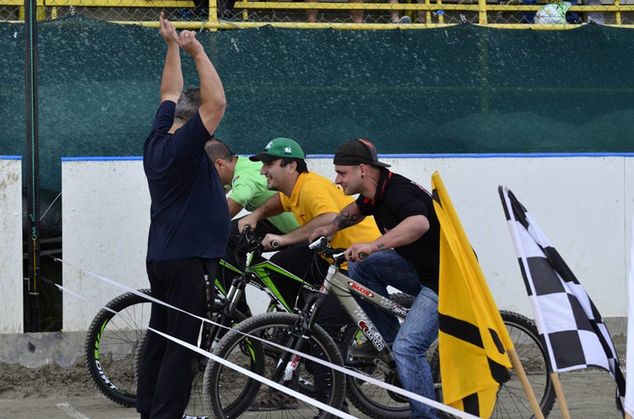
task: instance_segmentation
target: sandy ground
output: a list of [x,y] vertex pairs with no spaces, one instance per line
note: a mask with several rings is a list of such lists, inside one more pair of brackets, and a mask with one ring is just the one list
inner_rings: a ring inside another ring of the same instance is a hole
[[0,363],[0,399],[48,398],[59,398],[94,395],[97,391],[84,364],[78,364],[71,367],[63,368],[56,365],[48,365],[38,368],[28,368],[23,366]]

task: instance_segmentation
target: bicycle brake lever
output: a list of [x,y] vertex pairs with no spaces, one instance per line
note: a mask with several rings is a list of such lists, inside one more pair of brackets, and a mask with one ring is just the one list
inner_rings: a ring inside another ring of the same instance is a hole
[[327,238],[325,236],[321,236],[320,238],[309,244],[309,249],[312,250],[322,250],[326,248],[328,244]]
[[332,257],[336,262],[341,263],[345,262],[346,258],[345,257],[345,251],[341,251],[343,252],[336,253],[332,255]]

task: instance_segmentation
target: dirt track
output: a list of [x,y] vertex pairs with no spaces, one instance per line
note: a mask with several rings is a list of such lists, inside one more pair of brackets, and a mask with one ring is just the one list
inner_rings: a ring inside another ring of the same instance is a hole
[[48,365],[38,368],[28,368],[23,366],[0,363],[0,399],[48,398],[83,396],[90,396],[95,394],[95,389],[84,365],[79,364],[72,367],[64,368],[54,365]]
[[[99,395],[83,366],[79,365],[67,368],[49,366],[33,369],[12,365],[0,364],[0,418],[7,418],[29,419],[35,417],[46,417],[52,419],[72,418],[79,419],[124,419],[138,417],[134,409],[128,409],[120,407]],[[567,398],[572,418],[605,419],[620,417],[614,406],[614,382],[608,373],[597,370],[588,370],[583,372],[568,373],[561,376],[562,385]],[[556,404],[550,418],[561,418]]]

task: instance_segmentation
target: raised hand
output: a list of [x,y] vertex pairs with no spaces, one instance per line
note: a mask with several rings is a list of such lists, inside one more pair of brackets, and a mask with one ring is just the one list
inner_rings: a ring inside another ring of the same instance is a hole
[[204,49],[202,45],[196,38],[196,34],[194,31],[184,30],[180,34],[178,40],[180,47],[193,57],[199,53],[204,52]]
[[173,24],[168,20],[164,16],[164,12],[161,12],[159,17],[160,29],[160,33],[162,37],[168,45],[171,44],[178,44],[179,38],[175,28]]

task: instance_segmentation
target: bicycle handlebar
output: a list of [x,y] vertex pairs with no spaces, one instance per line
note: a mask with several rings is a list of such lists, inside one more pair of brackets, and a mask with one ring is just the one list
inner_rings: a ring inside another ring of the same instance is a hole
[[257,237],[254,232],[250,225],[246,225],[243,229],[240,234],[239,245],[244,251],[249,252],[258,250],[260,251],[264,249],[262,249],[261,238]]
[[345,249],[341,248],[331,248],[326,237],[322,236],[316,240],[309,244],[309,249],[322,254],[327,257],[334,259],[335,263],[338,264],[345,262],[345,257],[344,255]]

